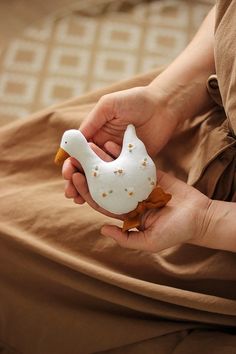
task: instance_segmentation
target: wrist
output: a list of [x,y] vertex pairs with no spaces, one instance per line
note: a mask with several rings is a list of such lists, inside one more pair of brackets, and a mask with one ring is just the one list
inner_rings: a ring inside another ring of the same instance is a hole
[[236,204],[231,202],[226,202],[214,200],[208,200],[210,201],[205,211],[203,211],[203,220],[200,232],[196,244],[200,246],[216,249],[225,250],[229,251],[236,252],[236,222],[235,218],[236,212]]
[[159,77],[145,87],[146,92],[152,102],[155,111],[154,114],[154,119],[161,116],[165,119],[165,123],[173,127],[177,127],[177,125],[181,122],[182,118],[182,113],[178,106],[176,101],[172,95],[171,90],[167,90],[164,86],[161,85],[161,81]]
[[149,84],[149,89],[163,104],[168,112],[170,112],[175,118],[178,123],[182,123],[187,119],[191,119],[197,115],[207,112],[210,109],[215,105],[207,90],[207,79],[212,72],[206,71],[191,67],[190,72],[186,69],[184,73],[182,68],[180,69],[174,64],[161,73],[158,77]]

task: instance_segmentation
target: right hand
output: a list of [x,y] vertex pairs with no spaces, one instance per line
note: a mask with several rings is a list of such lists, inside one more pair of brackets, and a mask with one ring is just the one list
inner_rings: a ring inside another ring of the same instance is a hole
[[137,87],[117,92],[112,93],[102,96],[88,116],[80,126],[80,130],[84,135],[88,141],[91,141],[101,148],[112,154],[114,143],[121,147],[124,133],[128,124],[132,123],[135,126],[137,135],[144,143],[150,155],[153,156],[167,143],[178,123],[175,113],[169,109],[165,101],[164,96],[161,92],[154,92],[150,85],[143,87]]
[[[149,154],[152,156],[156,155],[167,142],[173,133],[179,122],[175,111],[170,108],[165,99],[165,95],[156,88],[155,93],[152,86],[147,86],[143,87],[137,87],[126,90],[108,94],[102,97],[79,128],[89,142],[94,144],[113,157],[117,157],[120,152],[124,133],[128,124],[132,123],[136,128],[137,136],[142,140],[146,147]],[[76,203],[82,204],[84,201],[80,194],[80,188],[79,184],[74,183],[73,176],[74,173],[78,174],[78,171],[82,172],[81,168],[75,159],[68,158],[63,167],[63,176],[67,181],[65,189],[65,195],[69,198],[73,198]]]

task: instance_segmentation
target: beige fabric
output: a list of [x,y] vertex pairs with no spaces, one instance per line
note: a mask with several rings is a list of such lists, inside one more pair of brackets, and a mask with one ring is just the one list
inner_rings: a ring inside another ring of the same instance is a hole
[[30,113],[69,98],[77,96],[89,91],[103,87],[141,72],[146,72],[155,67],[167,65],[186,45],[210,8],[211,4],[203,4],[199,1],[177,0],[173,1],[165,0],[160,1],[136,0],[78,0],[72,1],[60,0],[41,2],[37,0],[31,1],[27,7],[27,0],[0,1],[1,22],[0,27],[0,43],[2,37],[2,54],[0,58],[0,113],[2,124],[26,116]]
[[[109,92],[149,83],[159,72],[152,72],[44,110],[24,119],[0,128],[0,208],[1,212],[0,229],[0,353],[46,354],[129,353],[136,354],[147,353],[170,354],[210,354],[235,354],[236,348],[236,273],[236,258],[234,253],[186,245],[176,247],[154,254],[120,248],[113,240],[103,237],[99,233],[100,226],[108,219],[85,206],[75,205],[63,197],[63,183],[60,172],[53,164],[53,158],[64,129],[77,127],[101,96]],[[220,199],[235,200],[235,139],[230,133],[225,114],[221,107],[215,107],[211,112],[184,125],[176,134],[165,149],[158,157],[159,165],[174,174],[193,183],[207,194]]]
[[1,12],[0,33],[0,49],[7,45],[9,41],[25,29],[25,27],[34,26],[33,24],[37,23],[43,20],[44,18],[52,15],[59,18],[74,9],[82,9],[90,7],[95,5],[99,6],[105,4],[112,4],[115,0],[86,0],[86,6],[83,0],[54,0],[46,2],[41,2],[38,0],[30,0],[30,4],[28,0],[11,0],[10,2],[2,1],[0,5]]
[[[100,352],[128,353],[155,352],[156,348],[161,348],[160,353],[188,354],[190,346],[197,353],[235,353],[236,339],[232,334],[236,316],[235,290],[235,255],[228,252],[223,252],[187,245],[167,250],[157,254],[121,249],[114,241],[101,236],[98,231],[106,219],[86,206],[75,205],[63,197],[63,183],[60,173],[54,165],[53,160],[62,132],[66,129],[77,126],[102,94],[122,88],[147,84],[157,73],[140,77],[65,103],[61,105],[38,113],[29,118],[4,127],[0,130],[1,152],[1,192],[0,205],[2,213],[0,227],[0,255],[1,259],[0,276],[0,321],[0,339],[4,348],[10,347],[23,354],[68,354],[82,354]],[[181,134],[186,134],[189,154],[193,153],[191,142],[191,128],[173,138],[172,154],[180,144]],[[201,138],[201,132],[197,124],[194,131]],[[221,140],[220,135],[215,141],[215,145],[220,146]],[[184,165],[184,156],[179,161],[179,166]],[[178,175],[179,170],[173,165],[173,172]],[[223,331],[217,331],[216,326],[224,327]],[[163,162],[168,157],[163,151]],[[185,172],[189,169],[186,163]],[[202,117],[200,121],[208,121]]]
[[235,34],[234,27],[232,24],[232,18],[235,18],[236,12],[236,7],[234,1],[221,2],[219,0],[218,5],[218,14],[216,22],[216,45],[215,49],[216,57],[216,68],[219,78],[219,84],[220,90],[222,97],[223,102],[227,115],[229,124],[229,128],[231,133],[235,138],[236,135],[236,115],[235,92],[236,81],[235,74],[236,67],[235,46]]

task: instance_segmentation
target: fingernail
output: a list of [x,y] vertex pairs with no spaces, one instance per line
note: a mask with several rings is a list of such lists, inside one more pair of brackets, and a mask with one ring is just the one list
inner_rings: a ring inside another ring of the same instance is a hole
[[101,235],[108,237],[107,236],[109,235],[107,234],[101,229],[101,231],[100,229]]
[[109,233],[106,231],[106,226],[103,226],[100,231],[101,231],[101,233],[103,236],[110,237]]

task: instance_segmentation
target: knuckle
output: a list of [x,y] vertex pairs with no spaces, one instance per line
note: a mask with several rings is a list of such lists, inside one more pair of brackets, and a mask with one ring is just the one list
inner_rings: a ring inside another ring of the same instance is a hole
[[112,94],[106,94],[102,96],[99,100],[99,104],[101,108],[102,109],[110,107],[112,103]]
[[102,104],[103,104],[109,100],[109,94],[104,94],[106,95],[101,96],[99,100],[99,103]]

